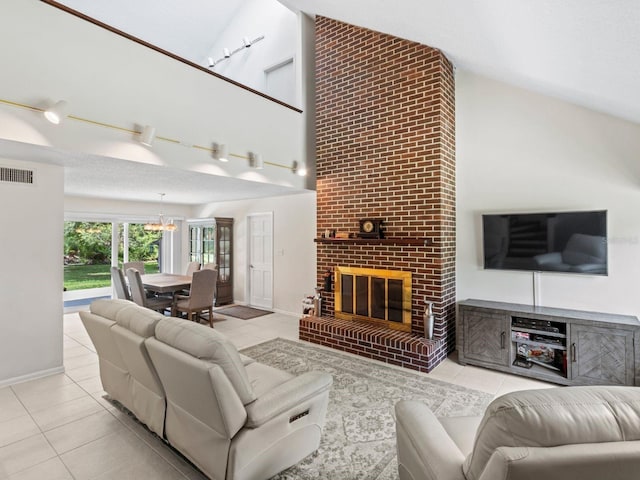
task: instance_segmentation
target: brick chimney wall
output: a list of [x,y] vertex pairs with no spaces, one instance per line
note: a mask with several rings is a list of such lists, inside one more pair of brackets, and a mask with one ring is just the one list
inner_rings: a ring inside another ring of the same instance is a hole
[[[434,302],[436,321],[433,366],[443,359],[455,346],[455,125],[454,73],[452,65],[440,51],[417,43],[339,22],[325,17],[316,17],[316,28],[317,236],[327,229],[357,233],[360,217],[384,218],[385,237],[403,238],[426,237],[434,241],[431,246],[353,245],[317,244],[317,265],[318,285],[322,285],[324,272],[338,265],[368,268],[396,269],[412,272],[412,332],[418,336],[424,333],[423,314],[426,300]],[[324,313],[331,316],[334,310],[334,295],[324,295]]]

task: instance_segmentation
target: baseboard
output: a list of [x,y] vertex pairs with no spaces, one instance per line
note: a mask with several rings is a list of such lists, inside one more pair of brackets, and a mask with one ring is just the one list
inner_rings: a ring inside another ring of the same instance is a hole
[[3,380],[0,380],[0,388],[41,378],[65,372],[64,366],[54,368],[35,372],[25,375],[11,378]]

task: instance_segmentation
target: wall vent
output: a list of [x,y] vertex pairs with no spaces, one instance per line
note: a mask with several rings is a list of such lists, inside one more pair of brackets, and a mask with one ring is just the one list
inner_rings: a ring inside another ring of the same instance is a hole
[[21,169],[5,167],[0,167],[0,182],[18,183],[27,184],[34,184],[34,170],[29,170]]

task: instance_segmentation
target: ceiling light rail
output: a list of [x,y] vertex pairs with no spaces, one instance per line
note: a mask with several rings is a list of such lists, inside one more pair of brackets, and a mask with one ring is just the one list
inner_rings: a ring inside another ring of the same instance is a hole
[[[251,152],[247,155],[244,155],[228,152],[228,148],[225,144],[214,143],[209,147],[193,144],[188,144],[179,140],[168,137],[158,135],[154,135],[152,140],[160,140],[166,142],[206,151],[210,153],[216,159],[223,161],[222,156],[227,160],[231,157],[251,161],[253,155],[258,155]],[[148,126],[139,131],[78,116],[69,114],[64,118],[118,131],[133,135],[137,135],[141,139],[147,128],[147,137],[151,128],[154,128]],[[0,98],[0,104],[4,104],[13,107],[24,109],[43,114],[48,110],[46,109],[33,106]],[[292,166],[264,160],[260,157],[260,164],[295,171]],[[296,173],[301,174],[299,170]],[[297,165],[297,161],[293,162]]]
[[230,58],[234,55],[248,48],[257,43],[265,38],[265,35],[262,35],[250,41],[248,37],[242,37],[243,44],[237,48],[231,51],[227,48],[223,48],[223,56],[216,60],[213,59],[213,57],[208,57],[208,68],[214,68],[218,64]]

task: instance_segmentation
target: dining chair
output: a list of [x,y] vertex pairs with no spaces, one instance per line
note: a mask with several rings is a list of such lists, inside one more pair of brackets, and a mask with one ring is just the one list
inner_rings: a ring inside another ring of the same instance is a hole
[[202,270],[203,269],[217,270],[217,264],[213,263],[206,263],[202,266]]
[[186,312],[188,320],[194,320],[194,313],[196,322],[198,320],[201,312],[208,311],[208,316],[209,326],[213,329],[213,306],[215,299],[216,284],[218,274],[217,270],[205,269],[194,272],[191,286],[190,295],[175,295],[172,310],[172,316],[176,316],[178,312]]
[[201,266],[202,265],[198,262],[189,262],[187,266],[186,273],[185,275],[190,276],[192,276],[195,271],[199,271]]
[[115,266],[111,266],[111,276],[116,295],[116,298],[120,299],[131,300],[131,296],[127,285],[125,281],[124,276],[122,270]]
[[127,273],[128,269],[133,268],[139,271],[141,275],[145,274],[144,263],[143,261],[130,261],[132,262],[127,262],[123,263],[123,271]]
[[169,297],[147,297],[144,289],[139,271],[135,268],[131,268],[126,271],[126,275],[129,282],[129,286],[131,291],[131,296],[133,301],[140,306],[161,312],[171,307],[173,303],[173,299]]

